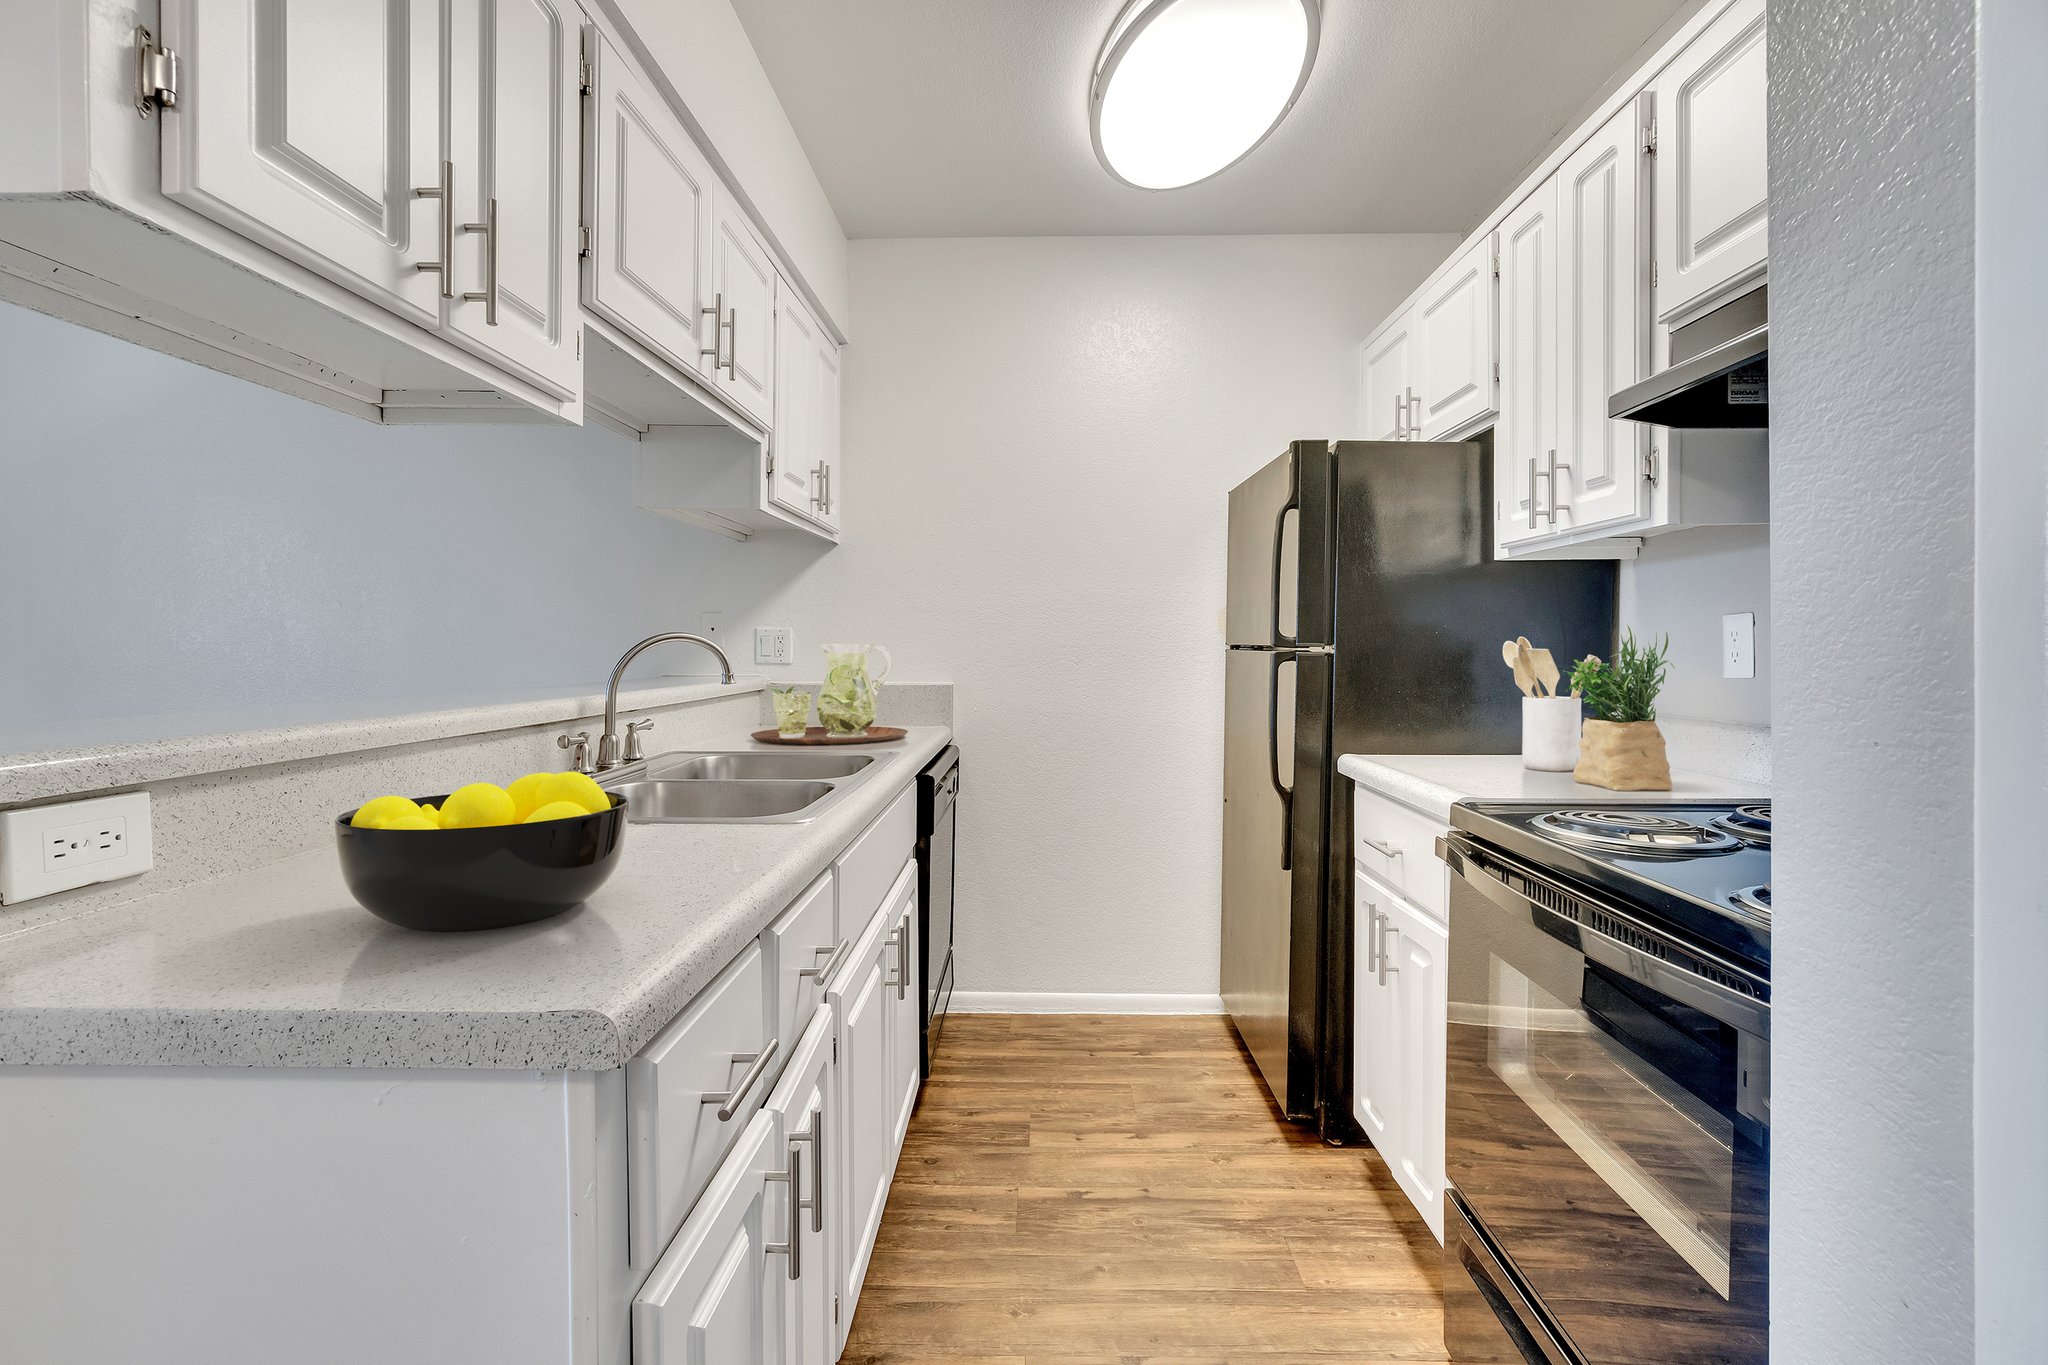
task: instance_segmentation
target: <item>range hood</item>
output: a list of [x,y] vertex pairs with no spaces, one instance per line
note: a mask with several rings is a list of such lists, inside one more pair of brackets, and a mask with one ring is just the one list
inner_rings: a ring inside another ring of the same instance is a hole
[[1609,400],[1609,417],[1681,428],[1764,428],[1768,426],[1768,285],[1763,285],[1672,331],[1670,341],[1671,364],[1659,374],[1615,393]]

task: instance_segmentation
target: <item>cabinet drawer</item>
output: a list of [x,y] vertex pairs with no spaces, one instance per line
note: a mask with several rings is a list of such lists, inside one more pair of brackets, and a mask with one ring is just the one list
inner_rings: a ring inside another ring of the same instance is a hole
[[632,1263],[646,1265],[669,1241],[752,1116],[761,1107],[794,1039],[767,1040],[763,954],[754,942],[626,1067],[630,1197],[629,1234]]
[[892,887],[907,860],[913,856],[916,838],[916,788],[914,782],[851,844],[836,864],[839,935],[855,941],[861,938],[872,919],[882,910]]
[[835,929],[834,875],[828,872],[809,888],[764,931],[762,944],[770,988],[770,1036],[783,1041],[785,1053],[799,1033],[801,1025],[824,1000],[825,980],[844,958],[849,939]]
[[1354,788],[1354,856],[1358,865],[1442,921],[1448,921],[1449,870],[1435,854],[1435,839],[1447,832],[1447,826],[1387,797],[1363,788]]

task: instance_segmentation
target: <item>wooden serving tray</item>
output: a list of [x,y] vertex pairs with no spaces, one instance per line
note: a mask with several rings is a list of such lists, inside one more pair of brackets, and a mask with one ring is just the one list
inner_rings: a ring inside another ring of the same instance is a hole
[[819,726],[808,727],[803,736],[783,736],[776,728],[753,732],[752,739],[764,743],[796,746],[817,745],[851,745],[888,742],[904,738],[908,732],[902,727],[871,725],[865,734],[859,735],[834,734]]

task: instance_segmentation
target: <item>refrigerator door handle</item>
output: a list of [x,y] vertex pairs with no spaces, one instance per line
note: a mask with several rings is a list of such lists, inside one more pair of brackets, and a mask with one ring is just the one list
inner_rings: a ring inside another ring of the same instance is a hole
[[1283,870],[1292,870],[1291,841],[1293,790],[1283,783],[1280,776],[1278,734],[1278,679],[1282,664],[1297,663],[1297,653],[1286,649],[1272,653],[1269,674],[1269,769],[1272,786],[1281,799],[1283,815],[1283,834],[1281,844],[1281,866]]
[[1282,631],[1280,624],[1281,580],[1286,519],[1289,512],[1300,510],[1298,490],[1276,513],[1273,538],[1271,593],[1271,644],[1277,648],[1294,646],[1299,643],[1297,638]]

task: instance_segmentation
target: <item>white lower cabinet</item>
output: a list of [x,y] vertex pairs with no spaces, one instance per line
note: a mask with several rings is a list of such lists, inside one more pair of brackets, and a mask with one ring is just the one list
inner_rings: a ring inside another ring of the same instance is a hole
[[1357,854],[1353,878],[1355,939],[1352,1113],[1436,1238],[1443,1238],[1444,1144],[1447,988],[1446,868],[1434,854],[1434,836],[1446,832],[1440,822],[1361,787],[1354,796]]
[[773,1117],[757,1114],[636,1297],[631,1308],[633,1365],[784,1365],[790,1219],[787,1195],[791,1165]]
[[842,1131],[836,1063],[837,1036],[832,1007],[821,1003],[812,1016],[780,1082],[764,1107],[789,1158],[790,1180],[785,1198],[797,1201],[793,1209],[786,1203],[788,1241],[795,1250],[789,1263],[783,1365],[830,1365],[838,1356],[839,1237],[844,1209],[832,1163],[839,1153]]

